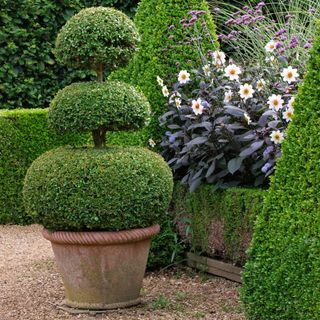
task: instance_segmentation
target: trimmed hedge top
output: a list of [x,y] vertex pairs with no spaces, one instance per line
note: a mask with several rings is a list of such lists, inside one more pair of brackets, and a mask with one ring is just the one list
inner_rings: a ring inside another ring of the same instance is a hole
[[139,40],[139,36],[134,24],[126,15],[119,11],[111,8],[99,7],[94,7],[81,10],[78,14],[74,15],[62,28],[56,39],[55,55],[59,62],[68,66],[95,69],[100,64],[109,71],[125,66],[131,58],[136,49],[136,46]]
[[27,173],[23,190],[26,209],[36,222],[51,230],[100,230],[111,231],[147,227],[158,222],[162,221],[171,199],[173,184],[171,170],[161,156],[146,149],[133,147],[129,148],[112,147],[104,149],[97,149],[85,148],[81,149],[63,148],[52,150],[44,154],[34,161]]
[[283,155],[278,163],[262,212],[258,219],[250,252],[250,260],[247,264],[244,276],[244,289],[242,297],[246,307],[247,319],[273,320],[315,320],[320,319],[320,175],[320,114],[319,110],[320,92],[320,24],[319,24],[305,78],[294,104],[295,114],[282,147]]
[[133,87],[127,84],[114,81],[108,81],[103,83],[93,82],[75,83],[70,85],[59,91],[51,103],[49,111],[49,126],[57,132],[74,132],[94,130],[102,126],[109,131],[136,129],[142,127],[147,123],[150,113],[150,106],[145,96]]

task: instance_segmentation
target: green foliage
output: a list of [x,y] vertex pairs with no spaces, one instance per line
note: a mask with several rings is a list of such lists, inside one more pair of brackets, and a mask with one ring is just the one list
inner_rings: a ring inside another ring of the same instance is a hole
[[82,10],[71,18],[67,22],[61,29],[57,37],[54,52],[59,63],[72,67],[89,68],[94,70],[101,64],[109,71],[126,66],[128,62],[132,57],[136,49],[136,46],[139,40],[139,36],[134,24],[126,15],[119,11],[112,8],[98,7],[93,7]]
[[[246,256],[245,252],[251,238],[253,225],[262,207],[262,202],[265,191],[261,189],[231,188],[223,191],[212,191],[212,186],[206,185],[199,188],[196,192],[192,193],[187,192],[187,189],[180,185],[175,185],[174,204],[176,213],[180,216],[189,218],[192,235],[191,243],[193,250],[199,251],[211,255],[217,255],[234,263],[241,265],[245,262]],[[222,244],[219,246],[215,245],[218,243]]]
[[53,230],[98,230],[113,231],[146,227],[161,221],[167,209],[171,199],[173,184],[171,171],[162,157],[146,149],[136,148],[109,147],[104,149],[78,148],[61,148],[49,151],[35,160],[29,169],[25,178],[24,191],[25,206],[35,222],[42,224],[47,228]]
[[[208,12],[205,16],[210,34],[216,39],[215,27],[208,9],[206,1],[200,0],[180,0],[176,1],[168,0],[142,0],[139,5],[135,19],[135,23],[141,36],[141,42],[138,47],[138,51],[134,58],[129,64],[127,68],[117,71],[111,75],[111,79],[118,79],[139,86],[150,102],[154,116],[148,128],[148,135],[156,140],[160,138],[162,130],[159,127],[158,117],[163,114],[166,107],[166,101],[161,92],[161,88],[157,83],[156,78],[159,76],[164,79],[165,85],[173,84],[179,71],[185,69],[190,70],[193,65],[199,65],[200,59],[197,49],[194,44],[187,45],[187,31],[180,22],[180,20],[187,17],[190,10],[204,10]],[[214,49],[210,37],[202,40],[203,50]],[[169,39],[170,34],[173,36],[173,40]],[[172,30],[167,27],[174,26]],[[180,40],[181,44],[177,44]]]
[[102,82],[104,83],[92,82],[85,82],[72,84],[59,91],[53,100],[50,105],[48,121],[49,121],[49,127],[53,129],[57,132],[69,132],[90,131],[102,126],[109,131],[136,129],[144,126],[150,114],[150,107],[148,102],[144,95],[128,84],[112,81]]
[[113,6],[132,15],[139,0],[71,0],[63,1],[41,0],[36,1],[24,0],[15,1],[11,0],[2,0],[0,16],[0,63],[1,67],[0,78],[0,109],[29,108],[43,108],[48,106],[54,94],[60,89],[74,81],[78,81],[87,77],[89,73],[68,70],[56,64],[52,51],[58,30],[73,15],[84,7],[97,6]]
[[160,223],[161,228],[160,233],[155,236],[152,240],[148,260],[148,264],[147,266],[149,270],[153,270],[162,268],[167,267],[177,262],[181,262],[184,250],[184,246],[179,239],[176,229],[174,218],[174,212],[169,212]]
[[88,136],[82,136],[78,134],[58,135],[48,129],[47,120],[47,109],[27,110],[1,111],[0,114],[0,223],[13,223],[24,224],[29,222],[30,218],[25,213],[22,200],[22,194],[23,180],[28,168],[34,159],[44,152],[52,148],[68,144],[83,144],[88,140]]
[[294,105],[295,115],[287,133],[287,137],[283,145],[283,155],[278,164],[261,214],[258,218],[250,251],[250,259],[246,266],[244,276],[244,288],[242,296],[246,309],[248,319],[275,320],[315,320],[320,319],[320,208],[319,204],[320,192],[320,115],[319,111],[320,91],[320,24],[307,67],[307,72],[304,83],[300,88]]

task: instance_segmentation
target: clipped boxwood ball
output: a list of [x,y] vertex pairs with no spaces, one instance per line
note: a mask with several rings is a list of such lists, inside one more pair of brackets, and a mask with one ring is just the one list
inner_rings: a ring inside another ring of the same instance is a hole
[[126,65],[133,55],[136,49],[136,46],[139,40],[139,36],[134,24],[126,15],[119,11],[112,8],[100,7],[82,9],[78,14],[74,15],[62,28],[56,39],[55,53],[56,57],[59,62],[68,66],[96,69],[98,64],[102,64],[104,68],[110,71]]
[[52,150],[45,153],[33,162],[26,175],[23,192],[26,209],[36,222],[51,230],[97,230],[114,231],[146,227],[163,220],[172,196],[173,182],[171,170],[161,156],[147,149],[134,147],[111,147],[104,149],[93,149],[89,148],[77,149],[67,147]]
[[50,105],[48,116],[49,127],[58,132],[68,132],[91,131],[103,126],[109,131],[136,129],[143,127],[148,122],[150,114],[150,107],[149,103],[144,95],[132,86],[124,83],[112,81],[102,83],[96,82],[91,82],[75,83],[68,86],[58,92]]

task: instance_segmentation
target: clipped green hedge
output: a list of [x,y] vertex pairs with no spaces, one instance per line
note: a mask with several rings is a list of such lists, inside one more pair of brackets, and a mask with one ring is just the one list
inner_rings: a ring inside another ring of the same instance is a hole
[[317,35],[310,53],[311,57],[308,63],[306,76],[294,103],[295,114],[282,147],[283,155],[277,164],[275,174],[272,178],[270,189],[266,197],[262,212],[257,221],[252,244],[249,253],[250,258],[246,266],[244,276],[244,289],[242,295],[248,319],[257,320],[316,320],[320,319],[320,172],[320,113],[319,109],[320,93],[320,22]]
[[60,89],[73,82],[90,77],[90,73],[63,68],[56,63],[52,51],[58,30],[72,16],[83,8],[95,6],[113,6],[132,16],[134,13],[139,0],[71,0],[63,1],[41,0],[36,1],[24,0],[15,1],[9,0],[2,0],[0,15],[0,63],[1,67],[0,78],[0,109],[31,108],[43,108],[48,107],[53,95]]
[[190,240],[192,249],[197,252],[206,254],[208,256],[217,257],[238,265],[243,265],[247,258],[246,251],[249,245],[251,239],[253,226],[256,218],[262,209],[263,198],[266,191],[261,189],[232,188],[221,191],[212,192],[212,186],[206,185],[199,188],[196,192],[192,193],[188,192],[186,188],[180,185],[175,185],[174,206],[176,212],[180,217],[187,218],[192,231]]
[[23,205],[22,194],[23,180],[30,164],[42,153],[52,148],[68,144],[82,144],[88,142],[88,135],[71,134],[60,136],[55,134],[48,129],[47,120],[47,109],[27,109],[29,110],[0,111],[0,223],[11,223],[24,224],[30,222],[30,218],[26,216]]
[[163,220],[172,197],[173,182],[172,173],[168,165],[161,156],[145,148],[127,147],[107,147],[102,149],[92,148],[77,148],[65,147],[48,151],[36,159],[27,171],[23,190],[24,202],[27,211],[36,223],[42,224],[45,228],[55,231],[79,231],[92,230],[117,231],[148,227]]
[[[158,118],[165,112],[167,99],[163,97],[161,90],[157,82],[157,75],[164,79],[164,84],[169,86],[176,82],[179,71],[185,69],[189,70],[194,66],[199,67],[200,60],[197,48],[193,43],[187,44],[187,31],[180,22],[181,19],[186,18],[191,10],[205,10],[207,13],[202,17],[206,20],[209,31],[213,38],[216,39],[215,26],[208,8],[207,2],[203,0],[164,0],[160,1],[156,0],[143,0],[139,3],[138,8],[134,21],[141,36],[141,42],[138,46],[138,51],[134,58],[129,64],[127,68],[115,72],[111,75],[111,79],[117,79],[139,87],[149,100],[153,113],[153,117],[149,126],[142,130],[142,136],[148,136],[156,141],[160,140],[162,131],[160,128]],[[202,42],[203,50],[214,50],[210,37],[205,37]],[[170,25],[175,27],[169,30]],[[169,38],[173,34],[173,40]],[[180,40],[181,45],[177,45]]]

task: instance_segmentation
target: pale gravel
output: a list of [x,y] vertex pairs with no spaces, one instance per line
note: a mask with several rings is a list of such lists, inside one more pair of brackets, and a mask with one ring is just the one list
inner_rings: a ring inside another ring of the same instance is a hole
[[144,281],[143,302],[141,306],[128,309],[110,311],[103,315],[76,315],[70,314],[58,308],[64,298],[64,293],[62,283],[55,265],[50,243],[42,238],[40,225],[24,226],[0,226],[0,320],[61,320],[83,319],[128,320],[197,319],[220,320],[244,320],[244,316],[240,309],[238,293],[239,286],[232,282],[219,278],[198,274],[187,268],[182,268],[160,273],[148,273]]

